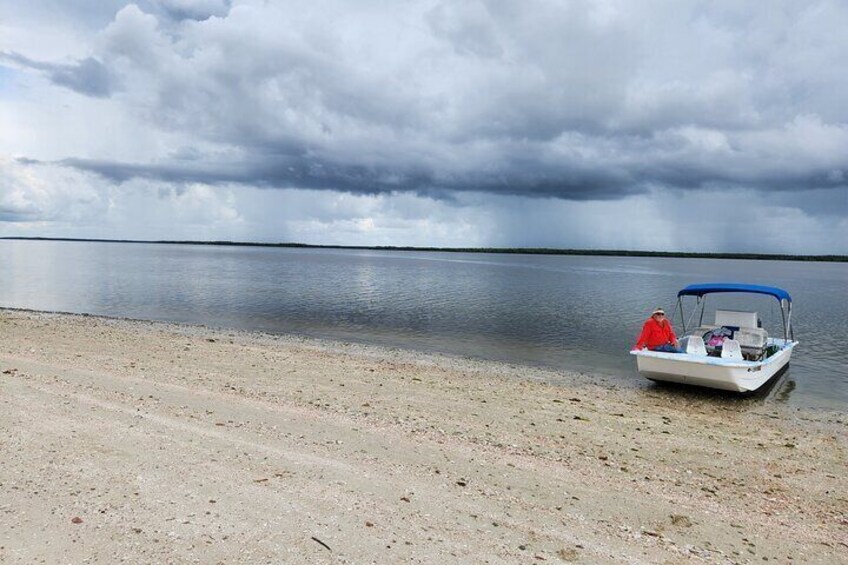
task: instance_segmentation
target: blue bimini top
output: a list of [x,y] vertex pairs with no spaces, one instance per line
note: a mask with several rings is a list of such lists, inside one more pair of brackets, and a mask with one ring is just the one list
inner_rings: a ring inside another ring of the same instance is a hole
[[690,285],[679,291],[677,296],[696,296],[700,297],[712,293],[725,293],[729,292],[744,293],[752,293],[769,295],[775,297],[778,301],[786,300],[791,303],[791,297],[787,291],[776,287],[735,283],[703,283]]

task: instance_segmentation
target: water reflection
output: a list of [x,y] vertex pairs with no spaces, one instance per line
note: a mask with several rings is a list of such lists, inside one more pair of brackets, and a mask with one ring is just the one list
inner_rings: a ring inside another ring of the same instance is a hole
[[778,384],[775,389],[774,399],[779,402],[788,403],[790,396],[796,389],[796,381],[789,377],[787,372],[784,378],[780,379]]

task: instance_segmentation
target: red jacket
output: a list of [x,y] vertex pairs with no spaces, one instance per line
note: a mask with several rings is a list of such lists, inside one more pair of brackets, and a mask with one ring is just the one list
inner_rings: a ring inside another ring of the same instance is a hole
[[671,324],[668,320],[663,320],[662,323],[658,322],[651,316],[645,323],[636,344],[635,349],[641,349],[645,347],[652,348],[661,346],[667,344],[673,345],[677,340]]

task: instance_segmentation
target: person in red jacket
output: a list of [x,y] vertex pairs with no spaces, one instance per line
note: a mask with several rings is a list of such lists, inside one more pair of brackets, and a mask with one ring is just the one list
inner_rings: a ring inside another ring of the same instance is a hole
[[664,311],[660,306],[653,311],[651,316],[645,323],[634,349],[639,350],[646,348],[655,351],[674,353],[682,353],[671,323],[666,319]]

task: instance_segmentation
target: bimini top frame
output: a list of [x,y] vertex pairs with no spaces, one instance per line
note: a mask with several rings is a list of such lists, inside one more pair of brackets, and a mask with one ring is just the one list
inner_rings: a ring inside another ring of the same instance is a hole
[[701,297],[707,294],[714,293],[724,293],[729,292],[766,294],[772,296],[781,302],[785,300],[791,303],[791,298],[788,292],[780,288],[756,285],[732,283],[705,283],[703,284],[694,284],[686,287],[678,292],[678,297],[688,295]]
[[791,308],[792,300],[790,294],[785,290],[775,287],[735,283],[702,283],[687,286],[678,292],[678,308],[680,308],[684,334],[686,330],[686,322],[683,315],[682,296],[695,296],[701,307],[699,326],[702,322],[705,304],[706,302],[704,298],[707,294],[720,293],[746,293],[763,294],[772,296],[780,302],[785,341],[794,340],[794,334],[791,324]]

